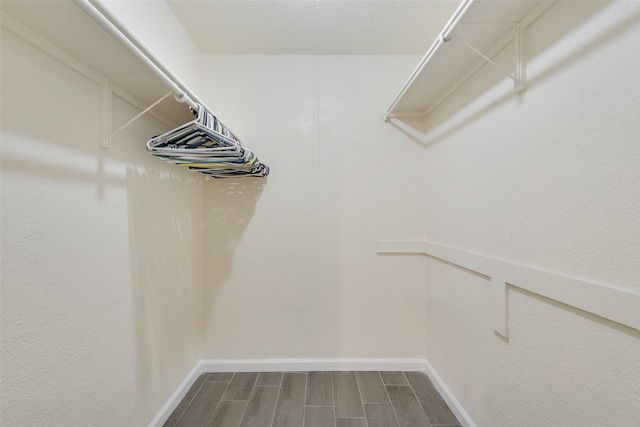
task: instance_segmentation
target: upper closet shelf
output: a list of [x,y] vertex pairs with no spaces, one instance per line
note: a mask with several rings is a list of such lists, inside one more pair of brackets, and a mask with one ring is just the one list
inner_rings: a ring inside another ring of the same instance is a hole
[[[521,56],[522,46],[521,32],[554,3],[554,1],[526,0],[521,1],[509,0],[463,0],[409,78],[384,116],[385,122],[392,118],[426,116],[451,95],[480,68],[487,63],[506,75],[514,81],[514,92],[521,92],[525,89],[524,72],[524,63]],[[513,40],[514,64],[512,69],[506,69],[491,59]]]
[[[140,108],[146,108],[172,90],[154,71],[119,40],[91,17],[80,5],[93,6],[88,2],[66,1],[1,1],[2,17],[2,26],[99,85],[110,85],[114,93]],[[184,104],[177,102],[170,96],[155,106],[152,113],[160,120],[172,127],[194,118]]]
[[[155,155],[214,177],[241,176],[266,176],[270,170],[249,150],[243,147],[239,138],[211,112],[201,100],[120,21],[98,0],[65,0],[61,1],[1,1],[2,26],[102,87],[102,128],[100,146],[110,147],[111,138],[147,112],[175,130],[164,135],[165,139],[175,142],[175,131],[183,131],[177,145],[190,151],[182,153],[174,147],[170,153],[166,150],[161,153],[157,147],[166,142],[155,137],[150,139],[156,144],[156,150],[148,150]],[[113,93],[143,111],[116,129],[112,129],[111,106]]]

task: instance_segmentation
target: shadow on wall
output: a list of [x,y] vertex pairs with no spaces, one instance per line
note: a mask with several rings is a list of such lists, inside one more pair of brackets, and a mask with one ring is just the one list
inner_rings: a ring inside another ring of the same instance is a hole
[[[492,73],[490,77],[484,77],[483,90],[474,92],[468,83],[473,82],[486,67],[483,67],[471,77],[468,82],[462,85],[450,99],[457,99],[452,106],[447,100],[426,118],[414,118],[392,119],[389,123],[403,134],[418,144],[426,147],[446,139],[457,131],[478,120],[493,109],[515,98],[518,103],[526,94],[526,90],[523,94],[517,95],[511,91],[468,113],[455,118],[454,123],[449,123],[450,119],[459,114],[461,106],[465,107],[508,78],[499,72]],[[545,31],[537,31],[535,47],[528,38],[530,31],[525,32],[525,64],[550,48],[560,40],[585,23],[613,1],[581,1],[567,3],[568,11],[556,4],[543,14],[538,20],[546,20],[549,24],[544,27]],[[551,65],[533,78],[527,78],[527,87],[532,87],[537,83],[553,75],[601,46],[611,42],[619,34],[636,26],[640,18],[640,14],[636,13],[627,16],[624,21],[618,23],[599,34],[594,34],[594,37],[556,63]],[[504,64],[507,69],[511,69],[513,64]],[[513,45],[509,44],[505,49],[511,49]]]
[[215,291],[227,280],[230,275],[235,252],[245,230],[254,214],[256,205],[268,181],[268,178],[227,178],[223,179],[209,179],[204,182],[204,236],[203,251],[206,255],[204,259],[204,276],[206,305],[203,313],[205,324],[210,310],[215,306]]
[[129,229],[132,283],[133,317],[135,324],[135,348],[137,364],[137,371],[140,376],[139,387],[147,386],[152,379],[175,368],[176,362],[199,354],[201,320],[200,309],[202,274],[202,247],[200,210],[201,180],[193,177],[152,169],[138,171],[129,165],[126,178],[128,193]]

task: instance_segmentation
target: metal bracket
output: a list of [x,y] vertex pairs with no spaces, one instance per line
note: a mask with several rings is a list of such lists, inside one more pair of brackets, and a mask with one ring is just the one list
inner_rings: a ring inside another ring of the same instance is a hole
[[523,48],[522,25],[518,23],[513,25],[514,35],[513,45],[514,47],[514,59],[515,63],[514,72],[514,93],[520,93],[526,90],[525,65],[523,57]]
[[100,137],[100,147],[105,148],[111,148],[111,140],[112,118],[112,86],[110,81],[105,79],[102,85],[103,102],[102,111],[102,133]]
[[525,69],[524,62],[522,58],[522,50],[521,23],[515,23],[512,27],[514,34],[513,44],[514,46],[514,72],[510,72],[494,61],[470,43],[455,34],[452,37],[477,54],[488,63],[496,68],[506,75],[514,81],[514,93],[521,93],[526,89],[525,78]]
[[104,148],[111,148],[111,138],[120,132],[144,115],[169,96],[174,93],[174,91],[170,91],[148,107],[143,110],[129,121],[114,131],[112,131],[112,96],[113,94],[111,81],[106,80],[103,84],[103,104],[102,133],[100,146]]

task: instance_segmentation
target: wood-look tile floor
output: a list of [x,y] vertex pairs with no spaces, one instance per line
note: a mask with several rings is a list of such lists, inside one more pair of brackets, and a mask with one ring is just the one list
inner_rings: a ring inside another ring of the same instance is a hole
[[210,373],[201,375],[164,425],[171,426],[253,427],[390,427],[461,426],[458,421],[425,374],[416,372],[262,372],[258,373]]

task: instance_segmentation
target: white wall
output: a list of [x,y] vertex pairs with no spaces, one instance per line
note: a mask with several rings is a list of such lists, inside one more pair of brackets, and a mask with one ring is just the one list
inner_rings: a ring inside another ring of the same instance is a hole
[[425,315],[424,263],[420,258],[383,257],[376,255],[376,238],[394,236],[412,237],[423,233],[424,199],[420,196],[425,176],[421,148],[405,141],[382,120],[382,114],[401,83],[420,58],[411,56],[206,56],[207,88],[201,97],[235,129],[240,129],[239,136],[273,168],[268,179],[206,181],[205,188],[204,358],[277,358],[360,357],[371,358],[424,357]]
[[[109,151],[98,149],[99,88],[10,34],[2,33],[2,422],[11,425],[84,425],[89,419],[105,425],[143,425],[149,422],[199,358],[421,357],[425,355],[479,426],[636,425],[640,404],[640,332],[518,290],[509,291],[509,341],[496,337],[489,327],[487,279],[423,257],[377,256],[376,239],[428,240],[640,292],[640,228],[639,76],[637,3],[572,2],[555,6],[527,32],[529,90],[520,96],[509,95],[509,84],[487,67],[427,121],[388,125],[381,115],[419,59],[405,56],[194,56],[189,49],[183,59],[141,22],[138,30],[171,67],[188,64],[179,74],[272,169],[269,179],[207,180],[163,164],[144,152],[144,141],[164,128],[146,116],[117,138]],[[171,20],[163,2],[112,4],[122,18],[144,6]],[[125,122],[136,110],[115,100],[115,123]],[[508,65],[509,51],[499,58]]]
[[[487,66],[426,122],[407,122],[401,126],[425,147],[426,240],[640,293],[640,104],[640,5],[636,2],[568,2],[555,5],[526,32],[528,90],[519,97],[509,93],[510,82]],[[427,358],[479,426],[639,426],[640,402],[640,332],[514,288],[509,291],[509,340],[503,340],[490,329],[489,279],[432,259],[427,259]],[[510,67],[511,50],[504,51],[498,60]]]
[[[2,28],[2,98],[1,227],[2,425],[13,426],[40,425],[77,426],[90,424],[119,426],[148,424],[201,357],[202,211],[202,179],[197,175],[176,169],[148,155],[143,147],[149,137],[167,129],[146,115],[113,139],[113,149],[99,149],[101,106],[101,88]],[[137,110],[114,97],[114,129],[135,115]]]

